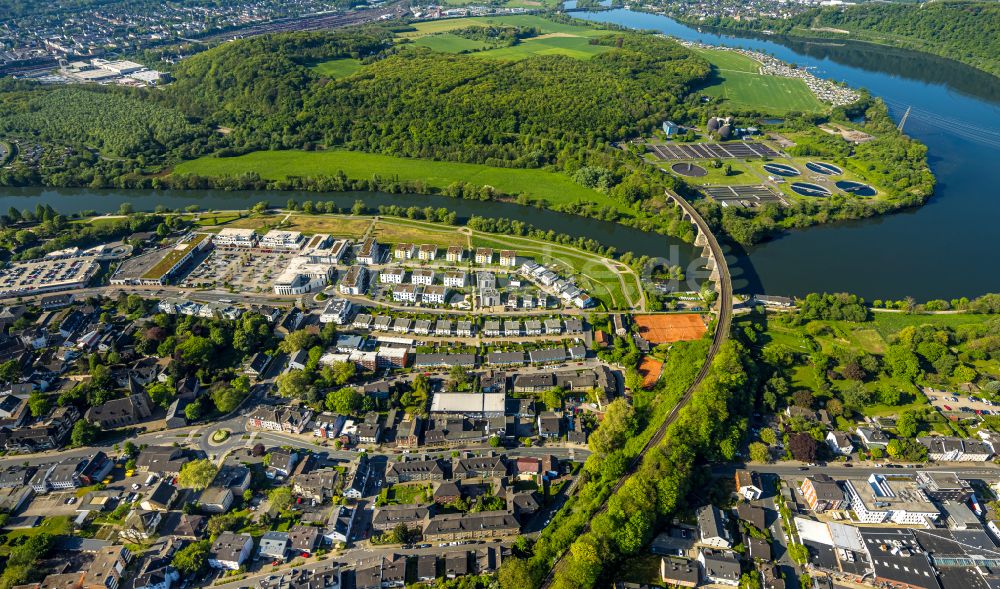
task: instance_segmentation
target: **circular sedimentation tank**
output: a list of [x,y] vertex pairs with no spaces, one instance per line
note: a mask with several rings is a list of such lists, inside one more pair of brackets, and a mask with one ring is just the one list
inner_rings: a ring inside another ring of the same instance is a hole
[[778,163],[768,163],[763,165],[763,169],[769,173],[786,177],[791,177],[798,176],[802,173],[798,169],[790,165]]
[[707,175],[706,169],[696,164],[684,162],[681,162],[671,165],[671,171],[679,175],[689,177],[703,177]]
[[870,185],[858,182],[844,180],[836,182],[836,187],[841,190],[862,197],[871,197],[876,195],[877,191]]
[[826,162],[809,161],[806,165],[808,169],[814,172],[825,175],[839,175],[843,173],[843,170],[839,167],[833,164]]
[[822,186],[816,184],[800,182],[790,184],[790,188],[796,193],[803,196],[820,198],[830,196],[831,194],[830,190]]

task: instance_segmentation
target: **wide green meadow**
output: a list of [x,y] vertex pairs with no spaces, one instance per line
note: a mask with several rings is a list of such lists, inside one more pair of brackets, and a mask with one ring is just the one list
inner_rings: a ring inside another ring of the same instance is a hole
[[701,89],[704,94],[725,99],[732,107],[768,112],[774,114],[782,114],[794,111],[805,112],[820,112],[826,110],[826,106],[820,102],[802,80],[794,78],[786,78],[758,73],[760,64],[752,59],[731,51],[699,49],[695,50],[715,67],[715,76],[709,85]]
[[421,181],[431,188],[442,189],[455,182],[466,182],[476,185],[489,185],[506,194],[524,194],[556,204],[583,202],[619,207],[618,203],[606,195],[578,184],[565,175],[544,170],[499,168],[476,164],[423,160],[341,150],[307,152],[299,151],[262,151],[231,158],[204,157],[179,164],[173,169],[175,174],[191,174],[213,177],[235,176],[252,172],[267,180],[278,180],[290,177],[331,176],[340,171],[354,179],[370,178],[374,175],[406,181]]
[[[414,44],[440,52],[455,53],[474,50],[476,56],[496,59],[517,60],[539,55],[562,55],[578,59],[588,59],[611,48],[606,46],[590,45],[590,39],[607,34],[607,31],[579,25],[555,22],[532,15],[515,15],[500,17],[451,19],[417,23],[412,26],[417,30],[400,33],[400,37],[414,40]],[[536,27],[542,33],[537,37],[525,39],[515,45],[483,50],[490,45],[485,42],[465,38],[449,32],[469,27],[489,25]]]
[[335,79],[350,76],[357,72],[363,65],[360,60],[349,58],[342,58],[318,63],[312,66],[313,70],[321,75],[330,77]]

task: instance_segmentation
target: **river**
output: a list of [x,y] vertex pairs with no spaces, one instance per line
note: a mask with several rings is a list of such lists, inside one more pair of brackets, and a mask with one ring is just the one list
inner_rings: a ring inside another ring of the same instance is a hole
[[[863,87],[886,100],[897,120],[908,106],[913,108],[904,130],[929,146],[931,166],[939,181],[934,197],[924,207],[874,219],[822,226],[793,232],[744,252],[728,245],[736,290],[793,296],[815,291],[851,291],[871,299],[913,296],[920,300],[978,295],[987,292],[1000,292],[1000,265],[997,261],[997,227],[1000,212],[1000,80],[958,63],[925,54],[865,44],[769,37],[722,35],[685,26],[663,16],[620,10],[577,12],[573,16],[637,28],[655,30],[683,39],[713,44],[752,48],[811,69],[817,75]],[[131,202],[137,209],[150,210],[161,204],[176,209],[195,203],[203,208],[243,208],[263,199],[280,206],[292,195],[300,200],[333,200],[346,209],[358,197],[372,207],[383,204],[447,207],[464,219],[474,214],[518,219],[555,232],[592,237],[623,251],[662,257],[688,268],[694,249],[674,240],[609,223],[504,203],[465,201],[435,196],[364,194],[253,193],[214,191],[98,191],[86,189],[0,188],[0,212],[11,206],[30,209],[40,202],[67,213],[81,210],[114,211],[121,202]]]
[[245,209],[260,201],[266,201],[274,206],[284,207],[290,197],[300,202],[309,201],[332,201],[343,210],[350,209],[355,201],[361,200],[372,213],[381,205],[391,205],[444,208],[455,211],[460,221],[468,220],[471,216],[504,217],[524,222],[539,228],[573,236],[592,237],[620,252],[630,251],[636,254],[659,258],[672,265],[680,265],[696,280],[703,278],[702,261],[697,258],[695,246],[674,238],[647,233],[614,223],[504,202],[465,200],[436,195],[395,194],[368,192],[319,193],[274,191],[172,190],[99,190],[80,188],[0,188],[0,212],[5,212],[12,206],[20,210],[34,208],[36,204],[49,205],[65,215],[91,210],[100,213],[114,213],[122,203],[130,203],[135,210],[152,211],[161,205],[172,210],[180,210],[195,204],[203,211]]

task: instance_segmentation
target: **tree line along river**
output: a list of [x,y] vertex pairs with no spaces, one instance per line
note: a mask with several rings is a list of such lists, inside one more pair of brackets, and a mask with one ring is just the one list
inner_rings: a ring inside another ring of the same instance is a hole
[[[935,196],[923,207],[888,216],[816,227],[791,233],[746,251],[726,245],[736,292],[799,295],[815,291],[851,291],[871,299],[913,296],[920,300],[978,295],[987,292],[1000,292],[996,238],[1000,204],[1000,80],[965,65],[925,54],[860,43],[730,35],[691,28],[663,16],[620,10],[572,13],[575,17],[661,32],[686,40],[758,50],[809,69],[818,76],[865,88],[886,100],[897,119],[912,106],[904,131],[929,146],[931,166],[938,180]],[[372,209],[383,204],[446,207],[465,219],[473,215],[514,218],[546,230],[594,238],[619,250],[665,258],[686,268],[696,254],[693,247],[669,238],[610,223],[505,203],[458,200],[442,196],[366,193],[306,194],[294,194],[300,200],[333,200],[346,209],[358,198]],[[158,204],[178,209],[195,203],[204,209],[240,209],[264,199],[280,207],[293,194],[276,192],[174,191],[144,191],[32,188],[0,188],[0,211],[49,204],[65,214],[82,210],[113,211],[126,201],[140,210],[153,210]]]

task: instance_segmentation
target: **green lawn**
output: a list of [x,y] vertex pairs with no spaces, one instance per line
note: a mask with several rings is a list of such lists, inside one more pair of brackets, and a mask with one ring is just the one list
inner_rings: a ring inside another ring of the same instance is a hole
[[808,112],[820,112],[826,110],[825,106],[816,98],[802,80],[794,78],[786,78],[739,71],[723,70],[719,69],[713,83],[701,90],[704,94],[725,99],[727,103],[735,107],[762,111],[774,114],[782,114],[793,111]]
[[587,202],[619,208],[619,204],[608,196],[575,183],[568,177],[558,173],[534,169],[515,169],[499,168],[482,165],[414,159],[340,150],[311,152],[297,151],[260,151],[237,157],[227,158],[205,157],[181,163],[175,167],[174,172],[219,177],[255,172],[265,179],[277,180],[293,176],[304,177],[335,174],[341,170],[350,178],[369,178],[376,174],[385,178],[397,177],[401,180],[421,180],[430,187],[441,189],[456,181],[463,181],[478,185],[489,185],[504,193],[513,194],[523,193],[556,204]]
[[400,33],[400,36],[412,38],[474,26],[500,25],[530,27],[536,27],[542,35],[558,33],[590,37],[605,35],[608,31],[587,26],[555,22],[536,15],[513,15],[509,16],[473,18],[444,19],[411,24],[417,30]]
[[875,328],[885,338],[909,326],[929,325],[954,328],[962,325],[983,323],[990,320],[992,316],[986,315],[969,314],[963,313],[927,315],[918,314],[914,315],[904,313],[874,312],[874,319]]
[[387,497],[390,503],[402,505],[420,504],[424,502],[423,496],[431,487],[422,483],[416,484],[401,484],[393,485],[387,493]]
[[476,53],[476,56],[496,59],[517,60],[543,55],[561,55],[584,60],[589,59],[595,55],[611,50],[610,46],[590,45],[590,38],[582,36],[559,37],[543,37],[527,39],[516,45],[494,49]]
[[[762,177],[752,172],[748,165],[738,160],[724,160],[722,168],[715,168],[711,165],[713,160],[696,160],[692,162],[707,170],[707,175],[700,177],[690,177],[676,174],[692,185],[739,185],[758,184],[762,183]],[[670,166],[677,162],[656,162],[661,167],[670,171]],[[730,166],[732,172],[728,176],[724,173],[726,163]]]
[[362,68],[363,65],[360,60],[349,58],[341,58],[328,61],[316,63],[310,68],[321,75],[333,78],[342,78],[352,75]]
[[36,527],[10,530],[6,535],[6,545],[0,548],[0,554],[9,554],[10,546],[18,543],[18,539],[34,536],[44,533],[52,535],[67,535],[71,533],[73,529],[68,516],[56,516],[44,519],[40,525]]
[[733,107],[759,110],[776,114],[782,114],[793,111],[814,112],[823,111],[827,108],[815,97],[802,80],[757,74],[760,65],[757,61],[732,51],[699,49],[698,53],[707,59],[716,69],[715,82],[702,89],[705,94],[726,99]]
[[733,51],[710,49],[696,49],[695,51],[707,60],[718,69],[724,71],[735,71],[753,73],[758,73],[761,64],[755,60]]
[[458,53],[464,51],[476,51],[484,48],[488,46],[486,42],[477,40],[469,39],[447,32],[424,36],[417,39],[414,44],[420,46],[426,47],[438,52],[451,53]]
[[[415,44],[441,52],[454,53],[465,51],[476,51],[475,55],[494,59],[517,60],[539,55],[563,55],[579,59],[588,59],[601,52],[608,51],[612,47],[590,45],[590,38],[606,35],[608,31],[572,24],[555,22],[533,15],[515,15],[500,17],[450,19],[413,24],[417,30],[400,33],[401,37],[415,39]],[[464,38],[448,32],[462,28],[487,25],[529,26],[538,28],[541,36],[524,40],[513,46],[477,51],[486,47],[488,43]]]

